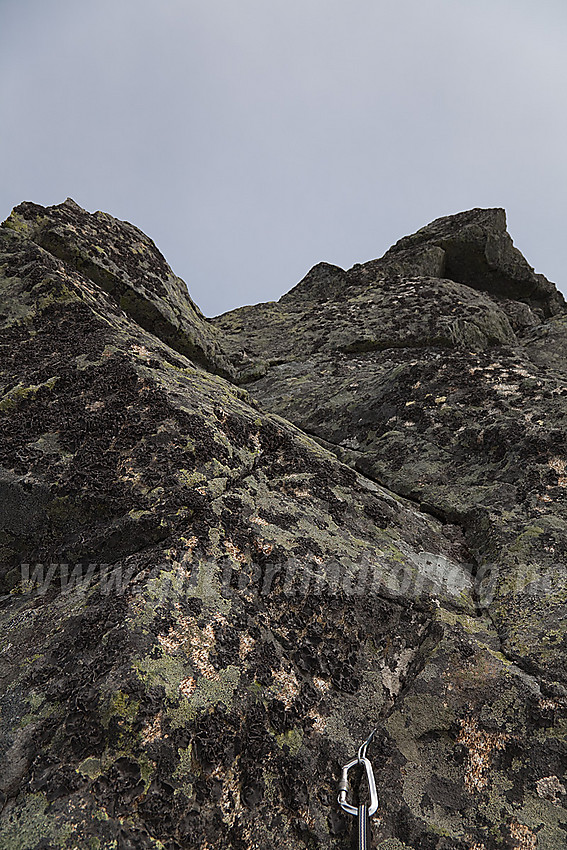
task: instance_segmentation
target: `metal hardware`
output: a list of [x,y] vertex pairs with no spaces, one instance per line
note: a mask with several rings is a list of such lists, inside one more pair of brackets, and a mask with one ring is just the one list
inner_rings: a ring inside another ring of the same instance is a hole
[[360,765],[364,766],[367,780],[370,797],[370,804],[368,808],[368,817],[372,816],[377,810],[378,806],[378,798],[373,770],[371,763],[365,754],[370,739],[368,739],[359,750],[359,754],[342,768],[341,778],[338,788],[339,792],[338,797],[338,802],[342,809],[349,814],[358,816],[359,812],[359,808],[352,805],[347,801],[347,795],[349,788],[348,772],[355,766]]
[[375,734],[377,730],[375,728],[370,734],[366,740],[361,746],[358,751],[358,756],[359,760],[366,757],[367,749]]

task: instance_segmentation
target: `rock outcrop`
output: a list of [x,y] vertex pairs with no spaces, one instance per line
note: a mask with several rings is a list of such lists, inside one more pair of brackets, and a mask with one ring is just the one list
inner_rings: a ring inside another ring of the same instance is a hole
[[0,847],[28,850],[55,848],[344,848],[354,824],[335,804],[339,770],[375,726],[369,753],[377,777],[379,808],[373,821],[373,846],[382,850],[483,850],[564,847],[567,833],[566,525],[567,521],[567,315],[562,295],[512,246],[502,210],[474,210],[437,221],[393,247],[383,258],[345,270],[321,263],[278,302],[245,307],[208,321],[198,310],[151,240],[133,226],[101,213],[89,214],[69,200],[54,208],[22,203],[0,228],[0,416],[1,714]]

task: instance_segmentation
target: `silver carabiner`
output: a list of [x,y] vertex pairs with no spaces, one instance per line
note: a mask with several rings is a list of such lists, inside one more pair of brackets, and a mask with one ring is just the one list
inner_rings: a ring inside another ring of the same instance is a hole
[[363,758],[365,758],[367,753],[367,749],[373,738],[377,730],[375,728],[370,734],[366,740],[359,748],[358,752],[358,756],[359,762]]
[[372,766],[370,761],[365,755],[361,756],[357,756],[345,765],[342,769],[341,779],[338,788],[339,792],[338,797],[338,802],[341,808],[349,814],[357,816],[359,811],[358,808],[348,803],[346,798],[349,789],[348,772],[356,765],[362,764],[365,769],[368,785],[370,797],[370,805],[368,809],[368,815],[371,816],[378,810],[378,798]]

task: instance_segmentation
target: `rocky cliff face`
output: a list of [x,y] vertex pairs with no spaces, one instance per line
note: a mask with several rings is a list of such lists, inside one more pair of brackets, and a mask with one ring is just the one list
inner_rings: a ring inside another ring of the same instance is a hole
[[567,317],[563,298],[513,247],[502,210],[474,210],[438,221],[396,244],[384,257],[346,271],[322,263],[280,300],[204,319],[151,240],[134,227],[68,201],[54,208],[22,203],[0,228],[1,420],[0,510],[2,750],[0,848],[53,848],[347,848],[353,824],[336,806],[339,769],[377,725],[369,753],[377,777],[379,808],[373,820],[373,846],[385,850],[484,850],[564,847],[567,830],[566,524],[567,520]]

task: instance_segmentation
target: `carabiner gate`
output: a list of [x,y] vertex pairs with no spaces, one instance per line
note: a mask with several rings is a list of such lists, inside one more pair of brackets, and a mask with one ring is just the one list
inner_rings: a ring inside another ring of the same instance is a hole
[[358,808],[352,805],[347,802],[347,794],[349,789],[348,772],[356,765],[363,764],[365,769],[368,785],[370,797],[370,804],[368,810],[368,815],[371,816],[377,811],[378,805],[378,798],[372,766],[368,758],[365,755],[356,757],[346,764],[342,769],[341,779],[338,788],[339,792],[338,797],[338,802],[342,809],[349,814],[357,816],[359,811]]

